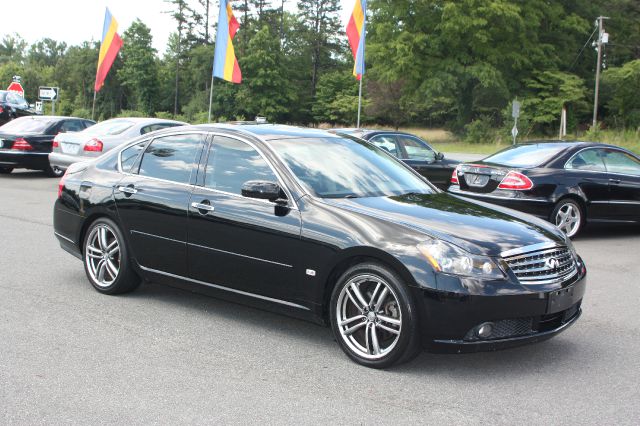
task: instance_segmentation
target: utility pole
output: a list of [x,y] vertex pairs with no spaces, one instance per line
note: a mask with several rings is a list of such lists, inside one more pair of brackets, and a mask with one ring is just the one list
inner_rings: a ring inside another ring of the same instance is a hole
[[596,43],[597,55],[597,64],[596,73],[595,90],[594,101],[593,120],[592,127],[595,131],[597,124],[597,115],[598,105],[599,91],[600,75],[602,64],[602,48],[604,44],[608,43],[608,34],[604,32],[603,23],[603,19],[609,19],[608,17],[600,16],[597,19],[596,24],[598,27],[598,38]]

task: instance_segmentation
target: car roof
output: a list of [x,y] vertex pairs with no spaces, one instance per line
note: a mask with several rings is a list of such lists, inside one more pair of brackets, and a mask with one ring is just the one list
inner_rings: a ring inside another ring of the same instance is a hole
[[215,130],[219,129],[237,131],[257,138],[265,141],[282,139],[305,138],[336,138],[337,136],[324,130],[318,129],[276,124],[233,123],[215,123],[211,124],[204,124],[192,126],[194,129],[205,130]]
[[124,120],[136,123],[137,124],[141,124],[161,122],[179,123],[185,125],[189,124],[184,122],[168,119],[149,117],[114,117],[107,120],[101,121],[103,122],[113,120]]
[[621,149],[625,149],[618,146],[610,144],[600,142],[596,142],[575,140],[566,141],[560,140],[534,140],[530,141],[524,141],[517,144],[514,146],[521,146],[540,145],[540,146],[553,144],[559,146],[566,148],[578,148],[597,147],[616,148]]
[[25,116],[17,118],[19,119],[44,120],[62,120],[73,119],[93,122],[96,123],[92,120],[83,118],[75,117],[60,116],[42,115],[35,115],[31,116]]

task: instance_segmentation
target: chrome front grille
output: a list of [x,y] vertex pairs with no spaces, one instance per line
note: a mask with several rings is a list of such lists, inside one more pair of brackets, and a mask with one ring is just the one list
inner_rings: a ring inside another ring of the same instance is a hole
[[564,247],[556,247],[505,257],[504,259],[518,279],[523,284],[543,284],[566,281],[577,273],[577,267],[576,262],[568,248]]

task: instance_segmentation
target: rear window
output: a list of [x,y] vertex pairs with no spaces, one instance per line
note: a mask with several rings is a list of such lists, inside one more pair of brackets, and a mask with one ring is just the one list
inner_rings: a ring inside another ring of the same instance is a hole
[[112,119],[94,125],[85,130],[84,132],[91,135],[100,135],[104,136],[111,135],[117,135],[122,133],[133,126],[134,122],[128,120],[116,119]]
[[551,144],[530,144],[511,147],[497,153],[484,159],[483,162],[493,163],[510,167],[521,168],[529,168],[538,166],[545,163],[567,148],[567,145]]
[[51,125],[55,123],[55,120],[49,119],[27,117],[23,117],[11,121],[0,127],[1,132],[18,134],[19,133],[44,133]]

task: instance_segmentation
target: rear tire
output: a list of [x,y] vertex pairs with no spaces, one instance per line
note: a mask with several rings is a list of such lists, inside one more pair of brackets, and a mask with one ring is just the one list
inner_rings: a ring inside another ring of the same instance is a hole
[[63,176],[65,172],[65,171],[56,166],[51,166],[44,170],[45,174],[49,177],[59,178]]
[[119,294],[133,291],[138,287],[141,281],[139,277],[133,269],[124,237],[116,223],[108,218],[99,218],[91,224],[86,233],[83,245],[83,262],[88,279],[96,290],[104,294]]
[[420,338],[418,330],[418,315],[415,303],[408,288],[397,274],[387,267],[376,263],[367,262],[353,266],[340,277],[332,293],[330,304],[330,321],[335,338],[341,348],[353,361],[364,366],[380,369],[411,360],[418,354],[420,347]]
[[556,205],[551,215],[550,220],[555,225],[570,238],[574,238],[578,234],[585,224],[585,215],[582,208],[577,201],[569,198],[566,198],[559,201]]
[[0,167],[0,174],[11,174],[14,169],[10,167]]

